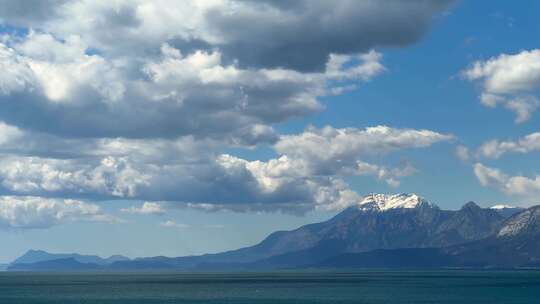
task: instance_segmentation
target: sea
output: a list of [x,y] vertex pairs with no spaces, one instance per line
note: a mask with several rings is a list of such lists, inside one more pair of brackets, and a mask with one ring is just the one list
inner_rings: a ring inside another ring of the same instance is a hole
[[372,270],[347,272],[291,271],[255,273],[115,273],[0,273],[0,304],[70,303],[101,304],[115,303],[119,304],[158,303],[214,303],[218,304],[295,303],[378,303],[382,304],[425,303],[450,303],[495,304],[540,303],[540,271],[487,271],[450,270],[440,271],[399,271]]

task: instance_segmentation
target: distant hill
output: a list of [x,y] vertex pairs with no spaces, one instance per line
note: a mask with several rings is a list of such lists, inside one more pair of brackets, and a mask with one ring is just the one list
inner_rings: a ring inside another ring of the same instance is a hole
[[125,261],[129,261],[129,258],[119,255],[114,255],[105,259],[95,255],[65,254],[60,254],[50,253],[40,250],[30,250],[23,255],[15,260],[10,265],[6,266],[8,270],[21,270],[25,269],[32,270],[32,268],[40,268],[53,267],[53,265],[60,267],[62,263],[68,264],[74,267],[79,268],[75,263],[86,265],[90,265],[100,266],[106,266],[116,262]]
[[139,258],[132,260],[119,256],[105,259],[95,256],[85,256],[74,254],[51,254],[41,251],[30,251],[12,263],[9,270],[49,269],[55,265],[61,267],[60,263],[69,263],[79,269],[126,271],[151,270],[182,270],[261,269],[316,267],[487,267],[494,266],[509,267],[540,264],[537,259],[540,255],[540,235],[538,231],[536,206],[526,210],[510,207],[482,208],[470,201],[457,211],[444,210],[414,194],[383,195],[374,194],[366,197],[358,204],[343,211],[328,221],[307,225],[291,231],[281,231],[273,233],[257,245],[222,253],[172,258],[168,257]]
[[41,261],[29,264],[20,263],[18,264],[11,264],[8,269],[10,271],[45,271],[43,272],[54,271],[66,272],[75,271],[87,271],[104,269],[99,265],[91,263],[82,263],[73,258],[65,258],[63,259],[49,260],[45,261]]

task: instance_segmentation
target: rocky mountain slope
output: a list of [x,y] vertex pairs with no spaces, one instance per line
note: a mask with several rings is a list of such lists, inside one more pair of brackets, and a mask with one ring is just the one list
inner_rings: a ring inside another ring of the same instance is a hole
[[493,234],[483,239],[441,248],[417,248],[378,250],[360,253],[349,253],[332,256],[311,266],[313,267],[334,268],[377,267],[460,267],[489,268],[499,268],[540,267],[540,206],[535,206],[515,214],[503,222],[500,228]]
[[[94,256],[66,255],[51,255],[38,251],[32,251],[14,262],[10,269],[15,269],[15,265],[44,262],[57,259],[69,259],[85,265],[79,267],[91,267],[87,264],[94,264],[110,270],[181,269],[251,268],[256,267],[298,267],[312,265],[342,254],[368,253],[377,250],[390,250],[408,248],[460,248],[454,246],[487,238],[500,232],[507,216],[513,213],[507,208],[501,213],[502,208],[481,208],[471,201],[458,210],[443,210],[415,194],[401,194],[393,195],[373,194],[367,196],[357,204],[346,209],[328,221],[307,225],[291,231],[281,231],[273,233],[257,245],[223,253],[173,258],[163,257],[142,258],[133,260],[121,258],[115,261],[111,259],[98,259]],[[41,263],[41,267],[48,267],[49,263]]]
[[259,244],[253,247],[239,250],[244,253],[258,249],[262,252],[271,253],[266,256],[259,255],[259,260],[269,259],[265,262],[281,260],[287,260],[286,265],[292,265],[301,261],[305,263],[312,262],[306,256],[321,258],[344,252],[352,253],[357,252],[365,252],[377,249],[416,248],[443,247],[481,239],[494,234],[506,218],[494,209],[484,209],[471,202],[463,206],[460,210],[454,211],[442,210],[435,205],[414,194],[402,194],[389,196],[377,194],[368,196],[356,206],[348,208],[327,222],[304,226],[292,231],[275,233]]
[[490,237],[478,241],[445,248],[445,252],[457,258],[461,265],[475,267],[485,267],[493,265],[503,267],[540,267],[540,206],[535,206],[514,215],[505,221],[497,233]]
[[303,226],[291,231],[281,231],[273,233],[257,245],[223,253],[197,256],[173,258],[159,257],[139,259],[132,261],[115,263],[111,265],[119,270],[132,268],[143,269],[172,267],[186,269],[201,267],[207,268],[245,265],[287,266],[312,263],[330,256],[346,252],[364,252],[377,249],[442,247],[471,241],[487,237],[497,231],[505,217],[495,209],[484,209],[471,202],[456,211],[443,210],[415,194],[400,194],[394,195],[372,194],[367,196],[356,205],[346,209],[328,221]]

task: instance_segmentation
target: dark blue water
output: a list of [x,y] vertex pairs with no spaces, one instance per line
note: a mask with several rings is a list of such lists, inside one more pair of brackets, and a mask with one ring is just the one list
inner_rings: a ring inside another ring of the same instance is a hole
[[367,271],[346,273],[314,272],[242,273],[198,274],[174,274],[170,273],[140,274],[56,274],[0,273],[0,304],[69,303],[249,303],[401,303],[484,303],[489,304],[540,303],[540,272],[532,271]]

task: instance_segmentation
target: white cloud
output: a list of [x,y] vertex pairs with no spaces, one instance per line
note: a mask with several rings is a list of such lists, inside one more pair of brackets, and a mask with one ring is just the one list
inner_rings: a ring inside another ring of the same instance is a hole
[[535,200],[529,203],[536,203],[537,198],[540,193],[540,175],[537,175],[531,178],[519,175],[517,176],[510,176],[498,169],[489,167],[479,163],[474,165],[474,172],[480,183],[484,186],[492,187],[508,195],[524,197],[525,198]]
[[[3,35],[0,44],[0,193],[53,197],[100,199],[131,199],[149,202],[123,211],[135,213],[161,213],[161,207],[150,202],[164,201],[207,210],[228,209],[238,211],[275,211],[303,212],[315,208],[342,208],[358,199],[343,179],[352,175],[368,175],[394,186],[399,186],[399,179],[415,172],[414,166],[406,162],[401,167],[374,163],[368,158],[410,148],[423,148],[439,142],[452,140],[452,136],[426,130],[398,129],[382,126],[365,129],[310,128],[301,134],[281,136],[273,129],[276,124],[322,111],[321,97],[346,92],[384,72],[382,54],[373,50],[385,46],[404,46],[419,40],[429,27],[434,16],[445,10],[452,1],[431,0],[395,1],[297,1],[293,2],[217,0],[206,1],[122,0],[110,2],[82,0],[21,3],[1,0],[0,23],[29,29],[26,35]],[[243,159],[229,154],[232,147],[257,148],[262,144],[272,147],[278,155],[264,161]]]
[[[77,155],[74,150],[72,158],[60,159],[43,156],[11,156],[0,159],[0,184],[6,192],[28,195],[82,196],[94,199],[113,199],[117,198],[156,201],[172,201],[182,203],[244,206],[249,203],[267,210],[272,207],[293,210],[319,208],[340,208],[354,202],[356,195],[341,178],[352,175],[368,175],[383,181],[394,187],[399,185],[399,179],[415,173],[414,167],[409,163],[396,167],[368,163],[363,159],[375,153],[379,155],[409,148],[424,148],[436,143],[452,140],[452,136],[425,130],[399,129],[384,127],[361,129],[337,129],[326,127],[322,129],[310,128],[301,134],[284,136],[275,144],[275,149],[281,156],[264,161],[250,161],[227,154],[199,153],[213,144],[206,142],[200,147],[200,142],[185,138],[173,141],[161,140],[103,140],[85,143],[91,154]],[[138,213],[150,212],[153,206],[149,203],[140,207],[124,210]],[[33,152],[32,143],[26,153]],[[51,139],[51,148],[57,144]]]
[[89,221],[112,222],[118,221],[118,219],[110,215],[105,214],[98,205],[70,199],[56,199],[36,197],[20,196],[0,196],[0,227],[20,229],[45,228],[72,221]]
[[540,86],[540,50],[535,49],[528,51],[523,51],[519,53],[510,55],[506,54],[502,54],[485,61],[477,61],[468,69],[463,72],[465,78],[472,81],[480,81],[482,86],[481,103],[489,107],[494,107],[499,104],[516,113],[516,122],[521,123],[529,120],[531,116],[540,106],[540,100],[533,94]]
[[[312,202],[317,193],[334,187],[335,181],[330,177],[321,178],[308,176],[298,168],[287,168],[280,171],[279,166],[293,167],[298,164],[290,162],[285,158],[272,160],[268,162],[248,161],[228,155],[222,155],[215,159],[208,159],[208,164],[196,163],[162,164],[138,163],[128,158],[104,158],[99,162],[90,163],[86,160],[62,160],[26,157],[21,157],[5,159],[0,170],[0,179],[2,187],[10,192],[36,195],[44,193],[71,196],[80,195],[96,198],[119,198],[159,200],[182,202],[240,204],[257,203],[270,204],[307,204],[313,208]],[[320,204],[329,202],[317,200]]]
[[515,141],[507,141],[491,140],[486,142],[482,144],[478,150],[478,155],[483,157],[490,158],[498,158],[507,153],[529,153],[535,151],[540,151],[540,133],[536,132],[528,135]]
[[385,1],[363,0],[354,2],[343,0],[329,2],[305,0],[291,2],[219,0],[200,1],[194,0],[156,0],[152,1],[134,0],[119,0],[112,2],[99,2],[87,0],[50,3],[46,5],[28,4],[15,5],[8,3],[1,5],[5,8],[0,14],[0,20],[53,33],[64,39],[75,34],[81,35],[86,43],[111,56],[121,56],[127,53],[137,56],[163,42],[171,41],[184,48],[221,48],[229,58],[239,60],[242,64],[260,68],[271,68],[282,67],[303,70],[322,69],[330,53],[350,54],[366,52],[375,47],[402,46],[418,41],[429,28],[434,16],[446,9],[453,1],[439,0]]
[[151,202],[145,202],[141,205],[143,206],[137,207],[133,206],[128,208],[125,208],[121,209],[122,212],[145,215],[161,215],[165,214],[166,210],[165,209],[162,205],[161,203]]
[[[368,53],[355,55],[342,55],[330,54],[328,61],[326,64],[326,69],[325,74],[327,78],[336,80],[359,79],[366,81],[383,72],[385,68],[380,62],[382,58],[382,54],[379,53],[372,50]],[[355,61],[361,63],[351,66],[353,67],[346,67]]]
[[260,161],[248,161],[229,155],[222,155],[218,160],[219,164],[228,171],[235,172],[245,172],[250,174],[249,186],[258,198],[253,203],[274,202],[276,210],[284,210],[291,209],[294,213],[298,210],[323,209],[341,209],[357,201],[357,194],[349,188],[347,184],[342,180],[333,176],[318,176],[310,173],[307,169],[303,160],[297,160],[284,156],[264,162]]
[[338,129],[328,126],[320,129],[311,127],[301,134],[282,136],[275,146],[277,152],[295,158],[304,160],[306,168],[313,174],[335,174],[339,171],[343,174],[363,174],[364,172],[377,171],[377,168],[368,166],[360,160],[364,157],[390,153],[397,150],[428,147],[438,142],[451,141],[455,137],[451,135],[443,134],[428,130],[400,129],[383,126],[370,127],[365,129],[349,128]]
[[1,160],[2,168],[0,168],[1,184],[4,188],[16,193],[39,195],[45,193],[69,194],[74,195],[89,193],[96,195],[111,195],[115,197],[135,197],[138,186],[148,183],[149,175],[134,168],[130,162],[122,158],[103,158],[100,163],[88,164],[73,160],[48,159],[31,157],[10,157]]
[[451,135],[443,134],[428,130],[406,129],[401,129],[384,126],[369,127],[364,129],[350,128],[337,129],[329,126],[319,129],[310,126],[305,132],[298,135],[288,135],[282,136],[279,142],[275,145],[278,152],[293,155],[309,155],[319,159],[341,157],[351,154],[374,155],[381,153],[388,153],[399,149],[416,148],[424,148],[438,142],[449,141],[455,138]]
[[248,145],[275,140],[277,135],[270,133],[272,124],[320,111],[324,108],[317,99],[323,95],[338,94],[369,80],[385,70],[381,62],[382,55],[372,49],[381,46],[403,46],[417,41],[430,26],[433,16],[445,10],[454,1],[444,0],[382,2],[370,0],[356,1],[299,1],[287,4],[268,1],[213,0],[209,1],[120,0],[113,3],[78,0],[74,1],[44,1],[16,4],[3,0],[0,23],[30,28],[27,36],[7,34],[0,47],[0,104],[0,119],[16,127],[69,137],[91,137],[170,138],[187,135],[216,138],[231,137]]
[[540,132],[534,132],[513,140],[508,140],[492,139],[484,142],[474,151],[470,151],[466,146],[458,146],[456,149],[456,155],[461,159],[465,161],[472,159],[479,160],[483,158],[492,159],[498,159],[505,155],[510,153],[525,154],[533,152],[540,151]]
[[[284,69],[243,69],[234,63],[224,63],[219,50],[198,50],[193,53],[185,54],[166,43],[161,44],[161,56],[132,60],[107,58],[100,54],[87,55],[88,50],[77,35],[61,42],[51,35],[31,32],[26,38],[13,38],[10,42],[12,49],[0,43],[0,66],[5,67],[0,82],[0,102],[8,103],[10,107],[0,111],[0,119],[19,127],[62,136],[81,137],[136,137],[140,138],[190,136],[219,138],[232,137],[238,143],[254,144],[260,141],[271,141],[276,139],[270,124],[313,113],[324,109],[316,98],[335,93],[334,86],[340,86],[344,82],[366,81],[382,72],[381,55],[372,51],[364,55],[347,56],[341,55],[340,63],[331,65],[331,70],[318,73],[305,73]],[[17,103],[9,103],[16,93],[20,95]],[[80,116],[82,111],[91,111],[94,115]],[[47,118],[48,124],[40,123]]]
[[[0,153],[40,157],[44,158],[75,159],[85,158],[86,160],[113,157],[128,157],[139,162],[153,162],[157,163],[182,161],[187,162],[195,162],[215,154],[217,149],[225,144],[235,146],[244,146],[246,142],[237,143],[234,138],[210,139],[198,139],[192,136],[186,136],[174,139],[137,139],[115,138],[64,138],[48,134],[26,131],[0,122]],[[253,137],[270,136],[264,128],[260,131],[255,125]],[[247,134],[244,138],[250,140]]]
[[0,146],[12,143],[18,140],[22,137],[24,133],[22,131],[17,128],[6,124],[2,122],[0,122]]
[[74,35],[67,37],[61,41],[50,34],[37,32],[30,30],[29,34],[24,38],[15,38],[14,48],[23,56],[36,60],[46,62],[67,63],[75,61],[80,61],[86,57],[86,51],[88,47],[81,39],[79,35]]
[[390,169],[382,167],[383,168],[378,168],[377,175],[380,180],[384,180],[389,186],[394,187],[399,187],[401,183],[399,179],[405,177],[410,176],[416,173],[417,169],[411,164],[407,162],[403,167],[390,168]]
[[530,91],[535,89],[540,82],[540,50],[533,50],[529,51],[523,51],[514,55],[503,54],[485,61],[476,61],[471,68],[465,71],[465,76],[472,80],[484,80],[483,84],[486,91],[496,94],[503,94],[515,92]]
[[25,39],[13,38],[11,59],[3,57],[3,61],[13,61],[17,57],[20,68],[26,67],[32,81],[26,84],[31,88],[40,88],[49,102],[75,103],[84,101],[80,93],[89,90],[96,92],[101,101],[113,102],[124,97],[125,87],[118,70],[113,63],[98,55],[87,55],[86,51],[88,47],[82,42],[80,36],[71,36],[62,41],[58,40],[50,34],[39,34],[31,31]]
[[2,72],[0,75],[0,94],[9,94],[22,91],[26,89],[33,89],[33,85],[35,81],[35,76],[27,64],[25,64],[24,59],[17,55],[15,51],[0,42],[0,68]]

